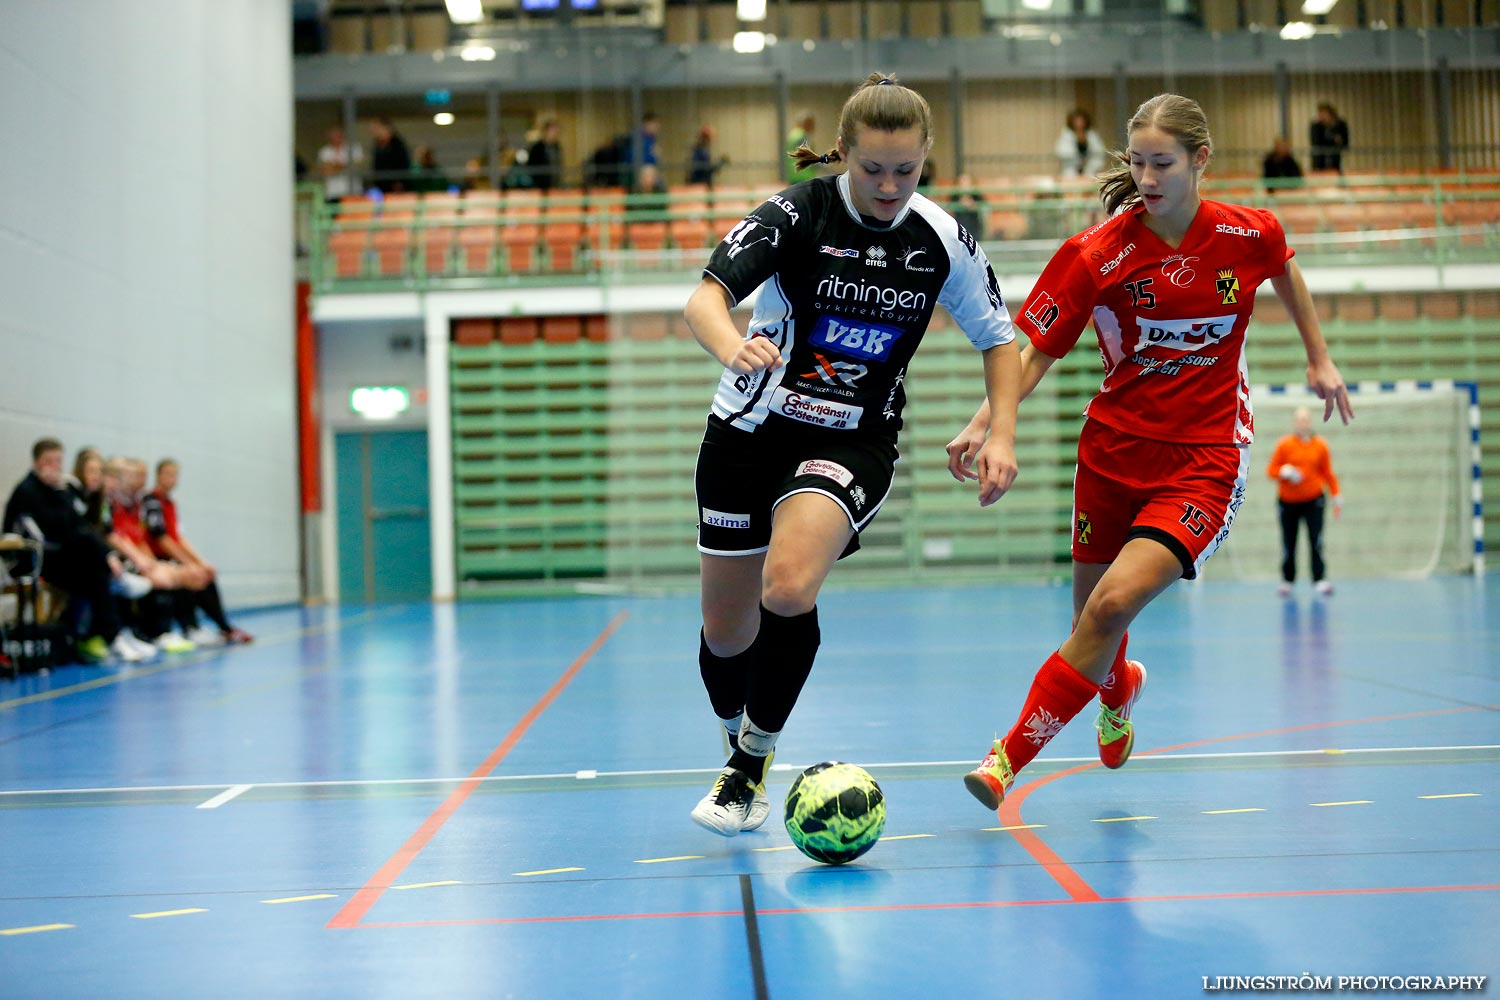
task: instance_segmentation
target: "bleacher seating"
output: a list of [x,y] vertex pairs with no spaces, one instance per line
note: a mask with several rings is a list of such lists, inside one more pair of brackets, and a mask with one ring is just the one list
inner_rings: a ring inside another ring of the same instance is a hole
[[[322,292],[356,282],[430,283],[475,276],[518,279],[533,275],[594,273],[603,267],[696,270],[714,243],[776,188],[773,183],[762,187],[672,187],[665,205],[626,214],[631,199],[622,188],[496,191],[389,195],[380,200],[353,196],[320,211],[323,239],[316,243],[321,261],[312,271]],[[1396,176],[1339,178],[1267,193],[1255,177],[1212,178],[1205,196],[1268,207],[1278,216],[1299,252],[1356,255],[1364,264],[1372,252],[1385,253],[1398,263],[1409,250],[1428,257],[1491,251],[1500,246],[1500,177]],[[1009,266],[1040,266],[1058,241],[1099,219],[1096,193],[1089,183],[993,178],[978,183],[984,238]],[[939,186],[929,196],[948,207],[957,207],[953,188]]]

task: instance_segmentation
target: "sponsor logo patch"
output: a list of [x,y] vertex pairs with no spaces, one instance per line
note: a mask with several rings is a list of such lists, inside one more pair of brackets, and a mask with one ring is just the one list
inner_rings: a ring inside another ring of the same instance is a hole
[[1216,226],[1216,232],[1219,233],[1254,238],[1259,238],[1261,235],[1261,231],[1257,229],[1249,228],[1221,223]]
[[1195,352],[1207,347],[1215,346],[1232,332],[1237,316],[1231,315],[1198,319],[1164,320],[1136,318],[1140,336],[1133,350],[1139,351],[1154,347],[1186,352]]
[[1192,256],[1177,255],[1166,259],[1162,262],[1161,271],[1175,287],[1186,287],[1193,281],[1196,275],[1193,263],[1199,259],[1196,255]]
[[850,429],[857,427],[864,407],[834,401],[790,391],[783,387],[779,387],[771,394],[770,411],[804,423],[839,429]]
[[958,224],[958,237],[960,242],[966,249],[971,257],[976,256],[978,251],[977,242],[971,233],[962,225],[962,224]]
[[1120,250],[1115,258],[1100,267],[1100,275],[1107,275],[1121,264],[1125,258],[1135,250],[1135,245],[1130,243]]
[[1061,311],[1052,296],[1048,292],[1043,291],[1034,293],[1024,312],[1025,317],[1032,322],[1039,332],[1045,334],[1057,319]]
[[797,224],[799,220],[799,214],[793,202],[778,195],[772,195],[767,199],[768,203],[776,206],[784,211],[793,225]]
[[734,529],[750,529],[750,516],[747,514],[723,512],[707,508],[701,508],[701,523],[710,526]]
[[846,258],[857,258],[859,255],[858,250],[839,248],[827,245],[822,245],[819,252],[837,257]]
[[762,243],[769,243],[773,249],[779,245],[780,230],[765,224],[752,215],[742,220],[726,234],[723,242],[729,245],[728,256],[733,259],[746,250]]
[[864,263],[868,266],[885,268],[887,264],[886,259],[887,254],[884,248],[880,246],[871,246],[866,250],[867,258]]
[[924,248],[908,250],[901,259],[906,270],[924,273],[933,273],[936,268],[928,266],[921,266],[918,262],[918,258],[924,256],[928,251]]
[[811,371],[802,373],[799,377],[805,379],[818,379],[830,386],[853,386],[869,371],[866,365],[841,361],[831,361],[821,353],[814,351],[815,368]]
[[852,472],[840,464],[824,460],[812,459],[802,462],[797,468],[795,474],[799,476],[804,475],[816,475],[831,479],[841,486],[848,487],[854,479]]
[[874,306],[886,311],[905,310],[922,310],[926,308],[927,293],[883,286],[867,282],[862,279],[846,280],[835,274],[821,279],[816,289],[816,296],[841,302]]
[[895,344],[905,331],[900,328],[868,323],[847,322],[824,315],[817,321],[810,338],[810,343],[815,346],[824,346],[841,353],[876,361],[886,360]]
[[1217,272],[1216,289],[1220,295],[1222,305],[1237,304],[1237,297],[1240,290],[1240,283],[1232,268],[1222,269]]

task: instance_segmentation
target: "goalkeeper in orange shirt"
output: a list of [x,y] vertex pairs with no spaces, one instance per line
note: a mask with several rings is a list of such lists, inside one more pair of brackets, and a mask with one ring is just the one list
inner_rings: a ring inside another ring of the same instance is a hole
[[1282,582],[1277,592],[1284,597],[1291,593],[1296,570],[1296,549],[1300,524],[1306,521],[1310,545],[1312,578],[1318,594],[1332,594],[1332,585],[1325,577],[1326,567],[1322,551],[1322,533],[1325,505],[1325,492],[1331,496],[1334,516],[1339,517],[1342,505],[1339,483],[1334,472],[1326,440],[1312,432],[1311,414],[1307,408],[1298,408],[1293,415],[1294,433],[1279,439],[1267,468],[1268,477],[1278,481],[1280,522],[1282,535]]

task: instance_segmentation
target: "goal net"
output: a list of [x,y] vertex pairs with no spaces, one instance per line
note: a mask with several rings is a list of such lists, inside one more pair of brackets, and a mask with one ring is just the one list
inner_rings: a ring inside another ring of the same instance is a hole
[[[1256,387],[1253,391],[1256,433],[1245,499],[1223,549],[1209,562],[1207,576],[1228,575],[1247,580],[1280,578],[1281,547],[1276,483],[1265,474],[1276,441],[1292,431],[1293,411],[1303,405],[1313,411],[1314,432],[1326,438],[1344,501],[1342,515],[1334,519],[1331,502],[1325,510],[1323,548],[1330,579],[1361,577],[1419,577],[1439,573],[1483,570],[1478,401],[1474,383],[1436,382],[1360,383],[1350,387],[1357,418],[1346,428],[1336,416],[1327,424],[1321,422],[1323,403],[1303,386]],[[1306,530],[1300,533],[1297,558],[1299,580],[1310,579]]]

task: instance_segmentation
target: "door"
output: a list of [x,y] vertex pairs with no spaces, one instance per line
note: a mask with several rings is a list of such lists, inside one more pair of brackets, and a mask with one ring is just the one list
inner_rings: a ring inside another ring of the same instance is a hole
[[335,439],[340,599],[348,604],[429,599],[432,593],[429,509],[427,436],[425,431],[338,432]]

